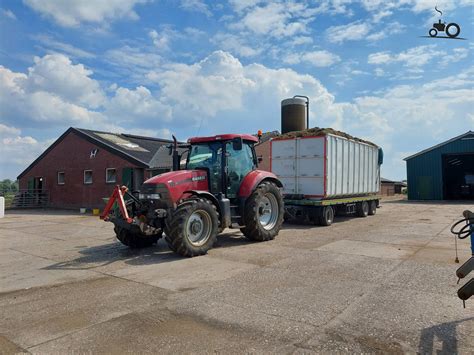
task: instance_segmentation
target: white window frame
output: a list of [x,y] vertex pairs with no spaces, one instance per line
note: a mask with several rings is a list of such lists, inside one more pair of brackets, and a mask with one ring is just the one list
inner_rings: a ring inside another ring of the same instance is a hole
[[[58,171],[57,174],[57,184],[60,185],[65,185],[65,172],[63,171]],[[63,176],[63,182],[60,182],[59,177],[61,173]]]
[[[117,181],[117,169],[115,168],[106,168],[106,172],[105,177],[106,183],[116,183]],[[115,180],[113,181],[109,181],[108,178],[108,171],[111,171],[109,170],[114,170],[115,172]]]
[[[85,185],[89,185],[93,184],[93,171],[91,170],[84,170],[83,175],[83,182]],[[91,173],[91,182],[86,182],[86,173],[89,172]]]

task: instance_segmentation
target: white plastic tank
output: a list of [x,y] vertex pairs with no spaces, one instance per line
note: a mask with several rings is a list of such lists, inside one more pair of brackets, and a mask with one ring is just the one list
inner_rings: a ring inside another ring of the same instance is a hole
[[3,218],[5,214],[5,201],[4,197],[0,197],[0,218]]

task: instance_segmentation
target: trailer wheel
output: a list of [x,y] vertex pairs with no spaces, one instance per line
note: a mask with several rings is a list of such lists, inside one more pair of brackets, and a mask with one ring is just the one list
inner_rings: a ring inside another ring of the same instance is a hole
[[357,210],[357,216],[362,217],[367,217],[369,212],[369,205],[367,201],[363,201],[359,203],[358,203],[356,208]]
[[216,208],[213,203],[205,199],[192,199],[185,202],[178,206],[171,219],[167,228],[166,240],[171,250],[185,257],[191,257],[206,254],[208,250],[212,248],[216,240],[219,222],[218,221],[219,217]]
[[280,190],[273,182],[262,182],[255,190],[246,202],[244,216],[245,227],[241,228],[242,233],[250,240],[259,241],[265,241],[272,240],[280,232],[284,217],[284,204],[282,195]]
[[368,215],[375,215],[376,213],[377,206],[377,202],[374,200],[369,202],[369,206]]
[[115,226],[114,229],[117,239],[123,244],[133,249],[149,247],[156,243],[162,237],[162,233],[150,236],[144,235],[140,233],[133,232],[123,228]]
[[329,226],[333,223],[334,219],[334,209],[330,206],[324,206],[321,212],[320,220],[320,224],[323,226]]

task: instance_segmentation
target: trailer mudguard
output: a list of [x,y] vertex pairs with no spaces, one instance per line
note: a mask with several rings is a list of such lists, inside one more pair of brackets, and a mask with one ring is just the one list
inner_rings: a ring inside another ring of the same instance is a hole
[[241,184],[239,188],[239,192],[238,194],[239,198],[245,198],[249,197],[258,185],[265,180],[271,181],[279,187],[283,187],[281,182],[276,175],[270,172],[261,170],[253,170],[246,175]]

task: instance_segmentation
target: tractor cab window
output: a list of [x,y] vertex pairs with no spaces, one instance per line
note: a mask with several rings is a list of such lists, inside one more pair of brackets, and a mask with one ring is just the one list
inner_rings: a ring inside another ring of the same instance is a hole
[[228,142],[226,145],[227,173],[227,196],[231,198],[236,197],[241,183],[243,179],[248,173],[256,168],[255,160],[253,155],[253,151],[250,145],[244,142],[241,150],[234,150],[232,142]]
[[190,148],[188,156],[187,167],[188,170],[199,169],[206,169],[209,173],[211,193],[217,193],[222,191],[222,142],[212,142],[211,143],[195,144]]

